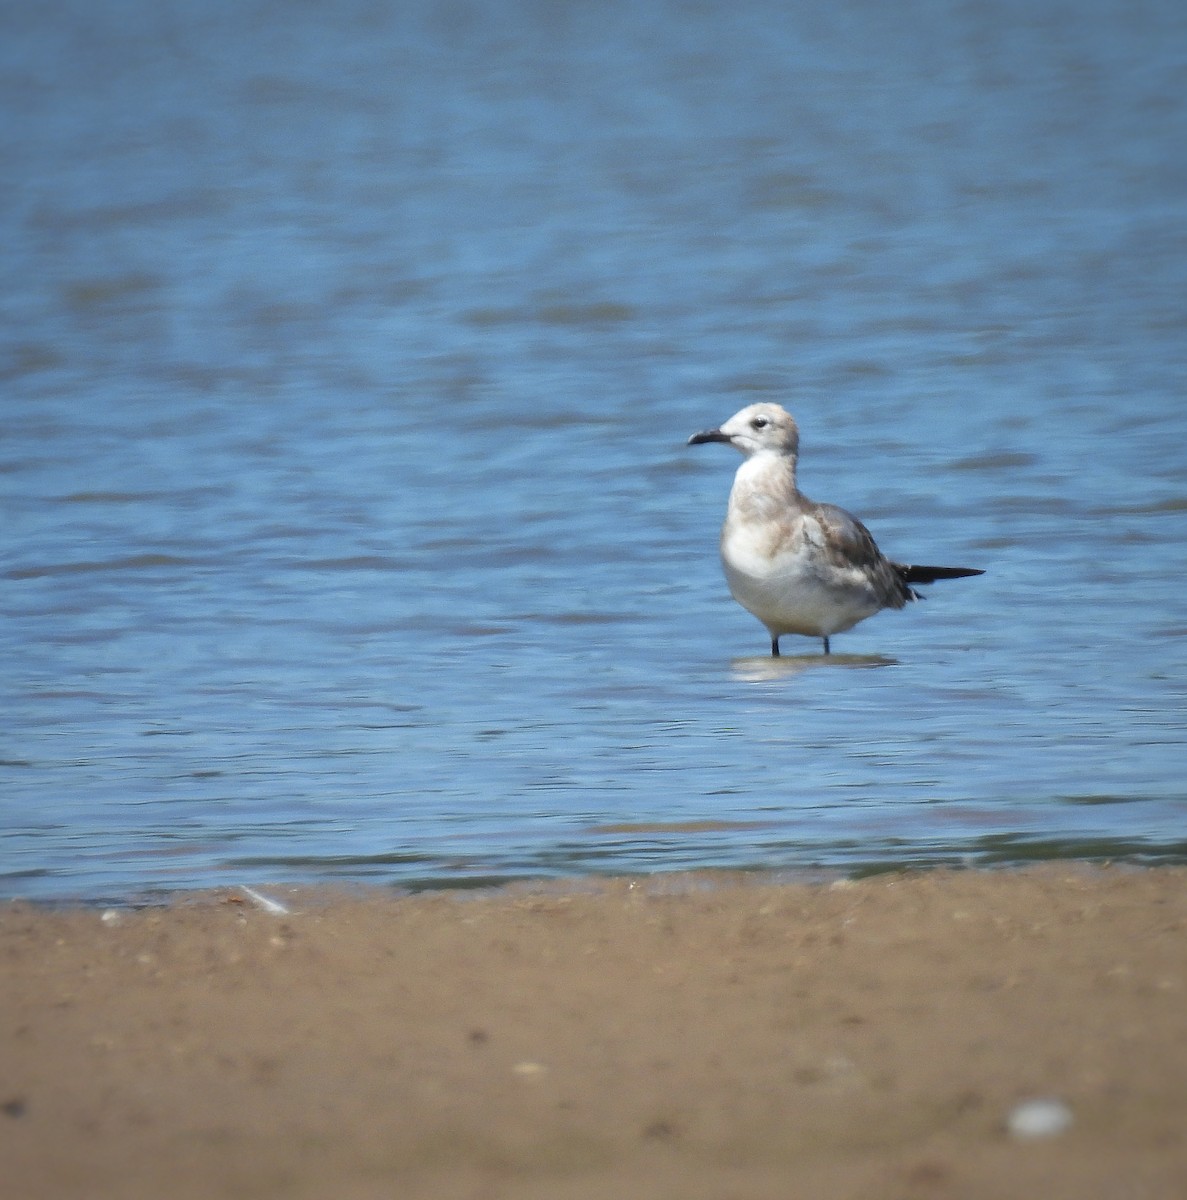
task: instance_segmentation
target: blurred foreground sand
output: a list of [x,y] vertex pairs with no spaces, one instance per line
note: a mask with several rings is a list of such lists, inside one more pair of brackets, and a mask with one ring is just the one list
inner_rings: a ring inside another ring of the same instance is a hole
[[[97,910],[46,910],[15,902],[0,908],[0,1151],[6,1194],[18,1198],[463,1198],[740,1200],[1025,1197],[1178,1200],[1187,1195],[1187,869],[1093,869],[1064,864],[1017,872],[934,872],[824,885],[779,883],[757,876],[689,875],[407,897],[262,888],[294,909],[275,916],[228,890],[105,919]],[[1005,1121],[1020,1101],[1055,1096],[1072,1112],[1070,1130],[1027,1141],[1008,1134]]]

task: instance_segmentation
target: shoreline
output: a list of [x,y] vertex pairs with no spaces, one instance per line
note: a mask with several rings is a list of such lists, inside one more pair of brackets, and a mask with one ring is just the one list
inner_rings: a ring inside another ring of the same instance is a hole
[[[250,889],[292,911],[275,912],[238,888],[169,895],[160,905],[117,909],[17,901],[0,906],[0,1151],[14,1196],[37,1197],[430,1197],[705,1197],[1058,1197],[1187,1196],[1187,867],[1098,867],[1064,862],[1024,868],[942,869],[808,883],[735,872],[521,882],[490,888],[395,894],[369,886]],[[1054,1099],[1070,1127],[1037,1137],[1010,1131],[1020,1103]]]

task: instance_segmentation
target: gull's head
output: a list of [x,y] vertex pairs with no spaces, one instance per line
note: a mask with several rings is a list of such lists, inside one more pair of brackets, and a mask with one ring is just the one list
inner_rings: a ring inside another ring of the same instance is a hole
[[730,444],[747,457],[762,453],[791,457],[797,455],[799,441],[798,428],[792,416],[779,405],[771,403],[758,403],[742,409],[717,429],[698,432],[689,438],[688,445],[718,442]]

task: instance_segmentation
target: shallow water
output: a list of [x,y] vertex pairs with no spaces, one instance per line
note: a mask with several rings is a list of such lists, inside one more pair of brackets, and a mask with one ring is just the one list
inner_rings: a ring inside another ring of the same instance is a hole
[[[711,866],[800,870],[1058,857],[1186,859],[1187,411],[1187,166],[1187,9],[1151,3],[1021,4],[736,3],[287,5],[129,1],[6,10],[0,18],[3,302],[0,479],[4,497],[0,889],[9,896],[112,898],[237,881],[367,879],[409,886]],[[793,637],[772,663],[763,629],[728,599],[716,559],[716,533],[736,458],[722,447],[686,448],[685,438],[757,398],[785,401],[802,424],[804,490],[859,513],[891,555],[987,568],[835,639],[832,659]]]

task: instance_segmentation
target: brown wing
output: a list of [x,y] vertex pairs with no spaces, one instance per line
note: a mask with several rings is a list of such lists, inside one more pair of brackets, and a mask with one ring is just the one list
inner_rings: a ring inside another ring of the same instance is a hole
[[832,562],[839,568],[852,568],[864,571],[885,607],[900,608],[917,596],[880,551],[871,533],[861,522],[844,510],[832,504],[813,504],[811,510],[825,531],[826,549]]

